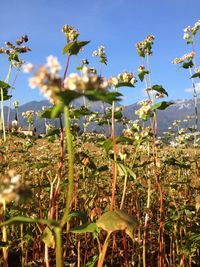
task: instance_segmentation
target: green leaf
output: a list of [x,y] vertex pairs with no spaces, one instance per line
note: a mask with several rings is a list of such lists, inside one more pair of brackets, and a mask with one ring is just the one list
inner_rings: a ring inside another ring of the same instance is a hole
[[47,247],[53,248],[55,247],[55,243],[54,236],[50,228],[48,227],[46,227],[43,232],[42,235],[42,240],[45,244]]
[[196,77],[200,78],[200,72],[198,72],[194,74],[189,78],[196,78]]
[[92,112],[86,108],[82,108],[80,109],[70,110],[70,117],[72,118],[76,118],[78,119],[84,116],[90,115],[95,113],[93,112]]
[[86,233],[90,233],[99,232],[99,231],[98,227],[96,223],[86,223],[88,224],[81,225],[78,227],[70,229],[70,232],[75,233],[81,234]]
[[[64,105],[69,106],[70,102],[71,102],[76,99],[84,95],[80,92],[81,93],[72,90],[68,90],[64,92],[59,92],[57,95],[60,100],[61,100]],[[62,104],[59,104],[55,106],[61,105],[63,108]],[[58,107],[58,111],[60,112],[60,110]]]
[[129,235],[133,240],[133,231],[136,227],[138,224],[135,218],[124,211],[120,210],[116,210],[114,211],[109,211],[105,213],[98,219],[96,223],[99,228],[101,228],[109,233],[120,230],[125,231],[127,235]]
[[133,142],[130,138],[123,136],[120,136],[116,137],[116,141],[117,145],[118,143],[127,144],[132,144]]
[[115,86],[116,88],[123,87],[136,87],[131,83],[125,82],[121,82],[119,83]]
[[57,226],[59,225],[58,222],[57,222],[53,220],[38,219],[34,219],[22,216],[17,216],[15,217],[14,217],[8,220],[1,223],[0,222],[0,227],[5,226],[21,224],[34,223],[47,224],[45,225]]
[[0,88],[7,89],[12,87],[7,83],[4,82],[0,80]]
[[108,155],[109,151],[113,148],[113,141],[110,137],[109,139],[104,140],[106,141],[101,141],[97,142],[97,145],[103,148],[104,148],[104,149]]
[[[166,90],[161,86],[163,85],[153,85],[152,90],[153,88],[153,90],[166,95],[167,97],[168,95],[168,94]],[[148,89],[150,89],[149,87]]]
[[163,101],[161,102],[160,102],[156,104],[152,105],[151,109],[152,111],[157,109],[160,110],[164,110],[170,106],[170,105],[174,104],[174,103],[170,101],[171,102]]
[[66,45],[63,49],[63,54],[64,54],[68,53],[70,56],[73,55],[77,55],[82,47],[83,47],[89,43],[91,41],[76,41],[72,42]]
[[183,67],[185,69],[192,68],[194,65],[193,61],[191,60],[187,62],[184,62],[181,67]]
[[38,113],[38,118],[46,118],[48,119],[59,118],[63,112],[64,107],[63,103],[58,103],[60,104],[57,104],[51,107],[49,107]]
[[141,82],[144,80],[145,75],[151,73],[148,71],[143,71],[139,72],[138,76]]
[[125,165],[121,163],[117,162],[117,165],[119,172],[121,175],[122,176],[130,175],[132,178],[136,179],[136,175],[130,168]]
[[[12,96],[13,95],[9,95],[5,94],[7,95],[3,95],[3,100],[5,101],[9,100]],[[1,94],[0,96],[0,101],[2,101]]]
[[121,98],[122,94],[118,92],[109,92],[102,90],[87,90],[84,92],[84,96],[86,96],[89,100],[94,101],[101,101],[110,104],[114,101],[116,102],[121,100]]

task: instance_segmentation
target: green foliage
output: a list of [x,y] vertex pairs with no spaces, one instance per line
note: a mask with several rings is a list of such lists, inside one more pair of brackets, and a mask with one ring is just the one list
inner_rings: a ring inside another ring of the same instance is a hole
[[149,74],[150,72],[146,70],[142,71],[141,70],[138,74],[138,76],[141,82],[144,80],[146,74]]
[[43,232],[42,235],[42,240],[45,244],[48,248],[49,247],[54,248],[55,245],[54,236],[50,228],[48,227],[46,227]]
[[90,42],[91,41],[73,41],[75,42],[71,42],[66,45],[63,49],[63,54],[64,54],[68,53],[70,56],[75,55],[77,55],[82,48]]
[[193,67],[194,65],[193,61],[191,60],[187,62],[184,62],[181,67],[185,69],[188,69]]
[[164,110],[168,108],[170,106],[174,104],[174,102],[169,101],[171,102],[163,101],[161,102],[160,102],[156,104],[152,105],[151,109],[152,111],[157,110]]
[[116,86],[116,88],[125,87],[135,87],[132,83],[124,82],[119,82]]
[[[163,85],[153,85],[152,88],[154,91],[158,92],[167,96],[168,96],[168,94],[166,90],[161,86]],[[151,90],[151,88],[148,89]]]
[[194,74],[189,78],[198,78],[196,77],[200,78],[200,72],[198,72]]
[[99,232],[99,231],[98,227],[96,223],[86,223],[88,224],[81,225],[75,228],[72,228],[70,231],[70,232],[75,233],[81,234],[88,233],[92,233]]
[[136,227],[137,226],[137,222],[133,216],[129,215],[124,211],[120,210],[117,210],[113,211],[109,211],[105,213],[98,219],[96,223],[99,228],[101,228],[109,233],[120,230],[125,231],[127,235],[129,235],[132,240],[133,238],[133,231]]

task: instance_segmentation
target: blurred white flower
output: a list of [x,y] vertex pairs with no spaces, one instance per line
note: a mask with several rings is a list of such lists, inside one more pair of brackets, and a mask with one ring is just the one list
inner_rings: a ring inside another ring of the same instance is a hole
[[50,73],[54,74],[58,73],[61,69],[61,66],[58,60],[58,58],[52,55],[51,55],[47,57],[47,67],[49,67]]
[[22,65],[22,69],[24,73],[30,73],[32,70],[33,72],[34,66],[32,63],[27,63]]

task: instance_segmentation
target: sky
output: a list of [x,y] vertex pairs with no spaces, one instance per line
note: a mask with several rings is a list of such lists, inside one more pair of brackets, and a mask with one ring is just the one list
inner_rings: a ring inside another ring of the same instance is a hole
[[[200,0],[194,0],[83,0],[8,0],[10,1],[0,0],[0,7],[1,11],[0,22],[0,47],[3,46],[5,41],[13,42],[22,35],[27,34],[29,38],[28,46],[31,48],[31,52],[21,55],[26,62],[30,62],[36,65],[45,64],[47,56],[52,55],[57,56],[62,65],[62,72],[66,61],[66,55],[62,55],[62,49],[65,44],[65,39],[64,35],[61,31],[63,25],[68,24],[73,26],[80,31],[79,40],[91,40],[90,44],[79,54],[78,58],[73,56],[68,73],[75,72],[78,64],[83,59],[87,58],[91,67],[99,68],[98,60],[92,56],[92,52],[98,48],[98,46],[103,45],[108,58],[108,65],[103,67],[103,76],[108,77],[117,75],[123,71],[134,72],[136,76],[138,67],[141,63],[141,59],[137,54],[135,46],[136,43],[143,40],[149,34],[155,35],[155,39],[153,49],[153,54],[150,60],[152,84],[160,84],[168,91],[169,96],[166,100],[186,99],[192,98],[191,87],[191,81],[188,70],[180,69],[171,63],[173,59],[191,51],[191,47],[187,45],[183,37],[183,29],[189,25],[193,26],[196,21],[200,20]],[[17,100],[22,104],[34,100],[42,100],[44,98],[38,89],[29,89],[28,82],[29,75],[20,72],[16,81],[12,100]],[[124,95],[122,104],[129,105],[145,98],[144,90],[145,84],[138,81],[136,88],[123,88],[119,90]],[[0,80],[4,80],[8,69],[7,57],[4,55],[0,55]],[[198,65],[200,50],[200,31],[197,36],[196,48],[197,54],[197,63]],[[12,84],[15,74],[13,71],[9,83]],[[196,85],[200,87],[200,83]]]

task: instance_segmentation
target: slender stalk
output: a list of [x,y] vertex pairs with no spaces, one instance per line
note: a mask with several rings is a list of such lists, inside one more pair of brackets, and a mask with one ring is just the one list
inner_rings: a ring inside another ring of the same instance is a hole
[[106,253],[109,241],[109,236],[110,238],[111,233],[108,233],[104,242],[101,252],[99,256],[99,258],[98,262],[97,267],[103,267],[103,263],[105,258]]
[[[1,88],[1,125],[3,132],[3,139],[5,143],[6,141],[6,134],[5,125],[4,110],[4,101],[3,88]],[[12,64],[10,62],[9,68],[5,81],[5,83],[8,83],[10,76],[12,68]]]
[[116,145],[115,128],[115,120],[114,116],[115,108],[115,103],[113,100],[112,107],[112,136],[113,144],[114,160],[112,166],[113,179],[112,184],[112,192],[111,201],[110,210],[112,211],[114,207],[115,203],[115,195],[117,179],[117,150]]
[[144,225],[143,242],[143,267],[146,267],[146,249],[147,233],[147,229],[149,217],[150,202],[151,192],[151,183],[149,178],[148,180],[148,184],[147,201],[146,209],[145,220]]
[[62,246],[62,229],[59,227],[55,227],[54,230],[55,234],[56,248],[56,267],[63,267],[63,261]]
[[[3,267],[8,267],[8,247],[3,247]],[[2,240],[3,242],[7,242],[8,241],[7,238],[7,226],[3,226],[2,229],[3,227],[2,232]],[[5,220],[6,210],[6,202],[7,201],[3,200],[3,217]]]
[[63,227],[68,220],[68,216],[70,212],[70,209],[73,195],[74,179],[74,160],[73,147],[72,136],[70,128],[69,108],[68,105],[67,107],[66,105],[64,109],[65,125],[66,130],[65,128],[67,142],[68,160],[68,189],[67,196],[66,205],[63,216],[61,222],[61,227]]
[[123,192],[120,206],[120,210],[124,209],[123,208],[125,197],[126,192],[127,180],[128,176],[126,172],[124,180]]
[[[10,120],[11,106],[11,97],[9,100],[9,105],[7,119],[7,127],[9,131],[11,127]],[[14,87],[14,85],[17,79],[20,69],[21,68],[18,68],[13,81],[11,89],[10,90],[11,95],[12,93],[12,87]]]

